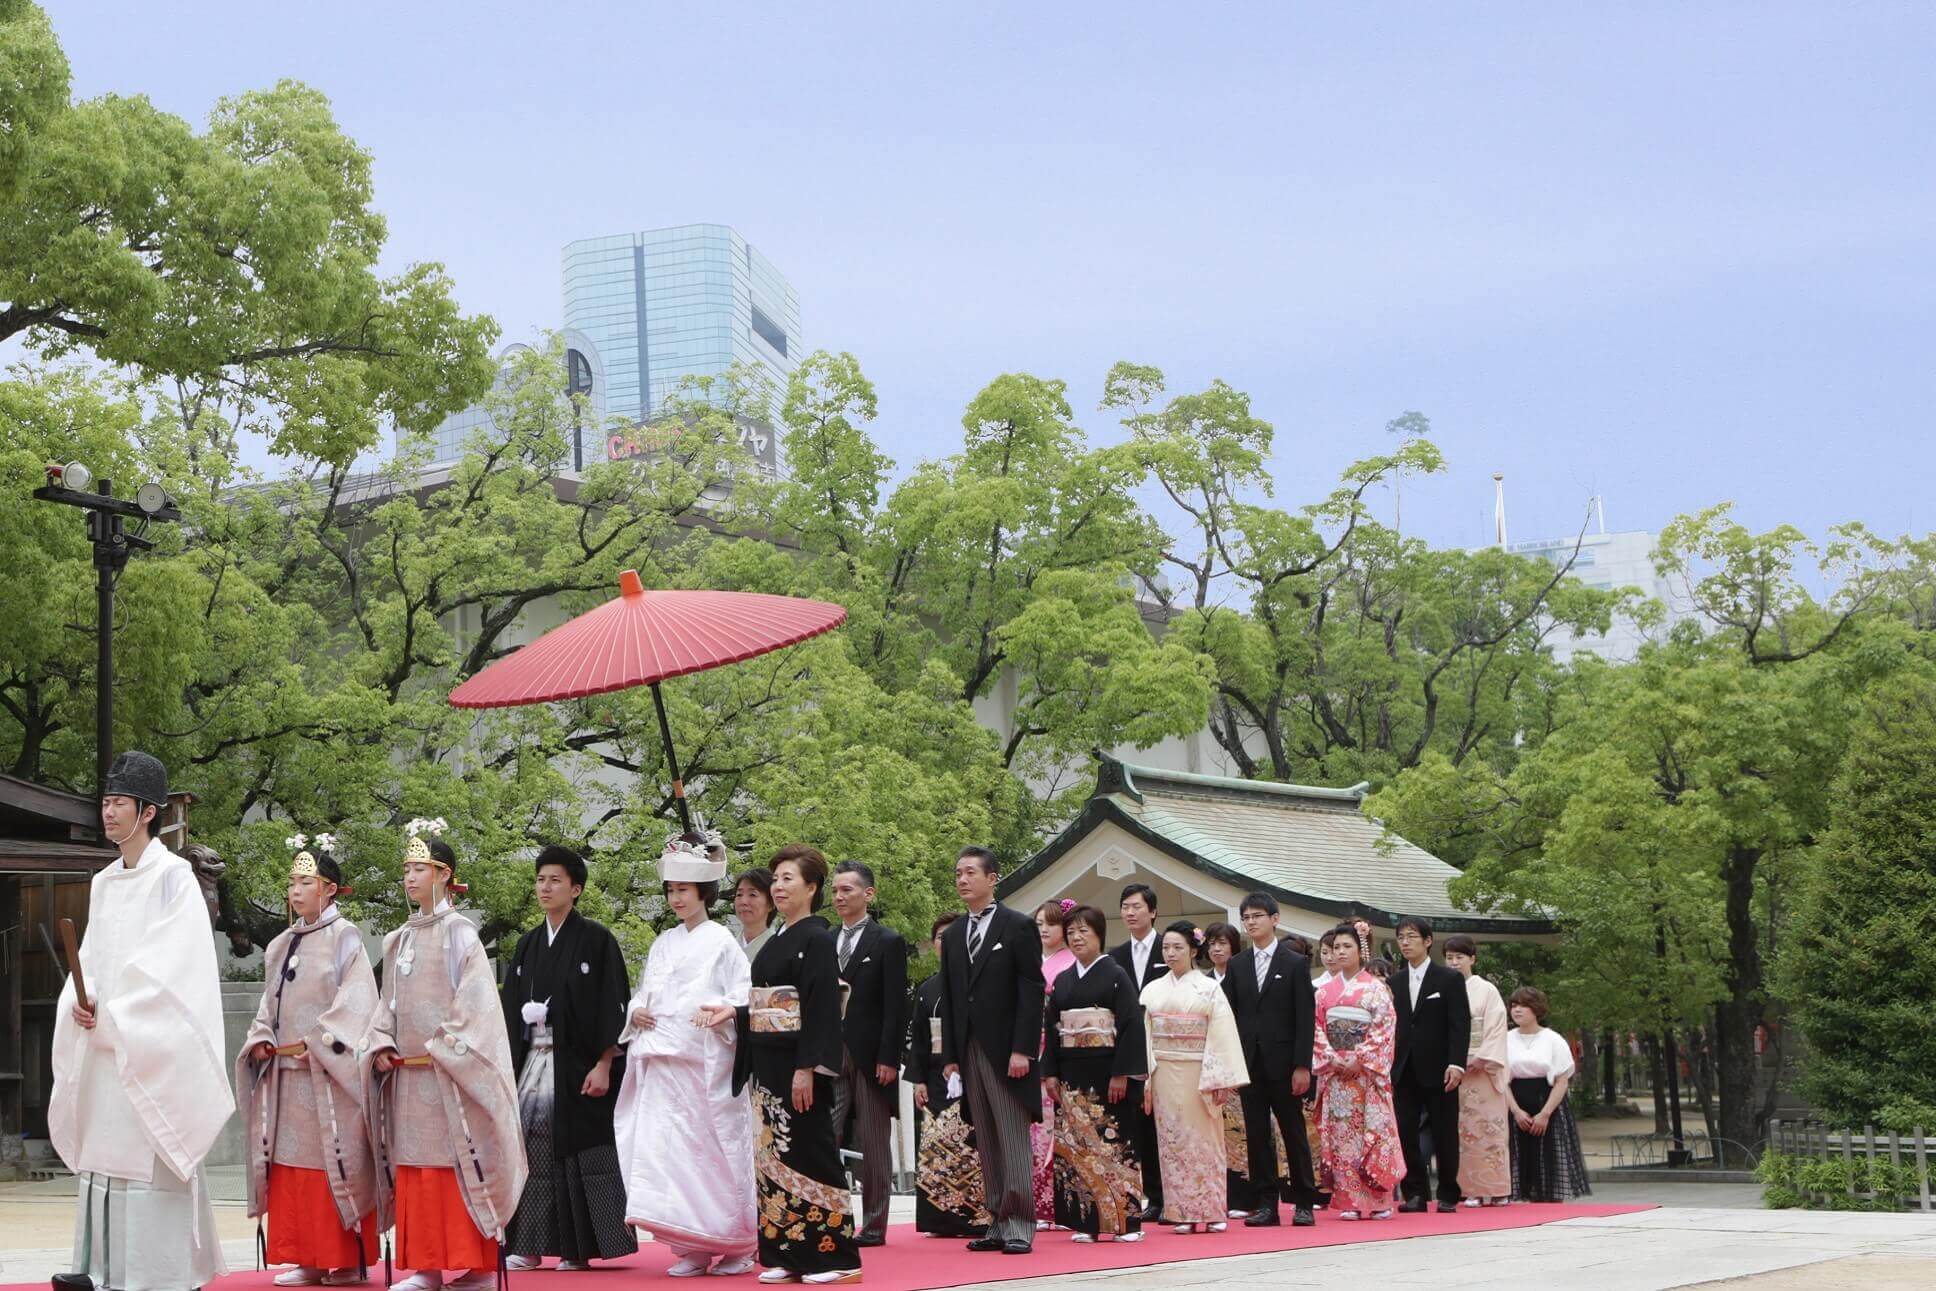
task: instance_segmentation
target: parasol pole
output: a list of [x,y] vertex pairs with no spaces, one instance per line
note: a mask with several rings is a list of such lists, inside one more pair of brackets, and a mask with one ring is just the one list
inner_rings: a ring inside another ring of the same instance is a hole
[[654,681],[650,685],[664,750],[670,773],[673,791],[683,831],[689,831],[693,828],[683,780],[673,743],[666,711],[659,682]]

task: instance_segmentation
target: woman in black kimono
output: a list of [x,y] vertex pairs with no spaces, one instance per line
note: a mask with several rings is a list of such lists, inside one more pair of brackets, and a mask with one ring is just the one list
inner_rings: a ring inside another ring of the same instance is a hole
[[1129,1081],[1147,1074],[1147,1049],[1139,990],[1128,971],[1103,951],[1106,917],[1094,906],[1077,906],[1066,915],[1064,936],[1077,961],[1057,978],[1050,993],[1046,1019],[1052,1032],[1042,1060],[1045,1080],[1056,1102],[1054,1175],[1056,1224],[1073,1230],[1075,1242],[1092,1242],[1105,1233],[1118,1241],[1141,1241],[1142,1178],[1135,1147],[1142,1120],[1140,1102],[1129,1094]]
[[[983,1181],[972,1129],[962,1112],[959,1086],[952,1096],[941,1065],[940,999],[944,978],[938,970],[918,987],[907,1043],[904,1074],[913,1085],[918,1119],[917,1185],[915,1219],[917,1232],[944,1237],[979,1237],[985,1233],[989,1219],[983,1200]],[[943,931],[961,915],[947,911],[932,923],[931,942],[939,958]]]
[[616,1045],[630,991],[624,959],[615,937],[604,927],[581,916],[574,907],[588,877],[585,859],[564,847],[548,846],[537,855],[535,887],[544,920],[520,939],[500,991],[514,1070],[519,1074],[519,1101],[530,1174],[504,1242],[510,1269],[537,1269],[546,1255],[560,1256],[560,1269],[584,1269],[592,1259],[611,1259],[637,1251],[636,1237],[625,1222],[625,1190],[615,1148],[613,1113],[624,1061]]
[[755,1117],[755,1164],[759,1209],[759,1262],[766,1267],[761,1282],[803,1281],[815,1285],[860,1281],[861,1269],[847,1180],[839,1156],[832,1123],[833,1081],[843,1059],[837,946],[826,921],[812,913],[820,906],[829,871],[824,856],[809,846],[792,843],[778,850],[771,865],[773,901],[782,922],[752,962],[752,1001],[737,1010],[738,1038],[734,1091],[752,1079]]

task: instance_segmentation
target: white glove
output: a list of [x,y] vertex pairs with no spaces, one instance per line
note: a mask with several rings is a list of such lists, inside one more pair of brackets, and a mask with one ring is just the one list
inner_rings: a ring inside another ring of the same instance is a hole
[[946,1095],[950,1100],[962,1098],[963,1088],[961,1075],[957,1072],[946,1076]]
[[527,1025],[535,1025],[544,1024],[548,1017],[548,1002],[534,1001],[527,1001],[522,1007],[521,1013],[522,1019]]

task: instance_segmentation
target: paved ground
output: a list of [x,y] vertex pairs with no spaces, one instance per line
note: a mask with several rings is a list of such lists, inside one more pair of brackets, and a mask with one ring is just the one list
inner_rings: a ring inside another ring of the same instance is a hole
[[[1925,1291],[1936,1284],[1936,1217],[1762,1211],[1755,1185],[1684,1183],[1596,1184],[1595,1202],[1656,1205],[1659,1209],[1628,1216],[1575,1220],[1528,1229],[1187,1262],[1140,1269],[996,1284],[1010,1291],[1047,1291],[1048,1287],[1132,1279],[1139,1291],[1208,1286],[1231,1280],[1256,1284],[1314,1286],[1336,1277],[1370,1285],[1415,1283],[1419,1267],[1433,1268],[1433,1290],[1486,1286],[1557,1285],[1568,1291],[1619,1291],[1714,1284],[1765,1291],[1848,1286],[1870,1291]],[[0,1283],[39,1283],[67,1266],[72,1227],[72,1181],[0,1186]],[[217,1171],[209,1179],[227,1255],[234,1268],[254,1267],[253,1225],[243,1213],[239,1170]],[[897,1197],[892,1216],[897,1223],[911,1218],[911,1200]]]

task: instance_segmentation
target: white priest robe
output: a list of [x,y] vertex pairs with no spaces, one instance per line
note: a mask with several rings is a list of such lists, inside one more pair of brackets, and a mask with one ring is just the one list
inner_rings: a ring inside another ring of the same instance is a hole
[[224,1270],[201,1164],[235,1107],[228,1074],[218,971],[207,906],[189,863],[153,839],[133,868],[118,860],[93,877],[80,960],[98,1023],[89,1031],[72,1019],[75,990],[70,977],[57,1008],[52,1060],[54,1080],[48,1116],[51,1144],[79,1178],[74,1268],[114,1291],[144,1291],[203,1286]]
[[[627,1006],[627,1024],[618,1040],[628,1046],[624,1078],[615,1110],[616,1141],[627,1192],[626,1222],[648,1231],[678,1254],[752,1255],[757,1245],[752,1111],[748,1097],[732,1093],[736,1033],[734,1028],[700,1028],[692,1020],[702,1006],[747,1004],[750,993],[750,965],[736,938],[719,923],[704,921],[689,929],[681,924],[659,934],[651,946],[640,985]],[[630,1015],[643,1007],[656,1021],[651,1030],[634,1027]]]

